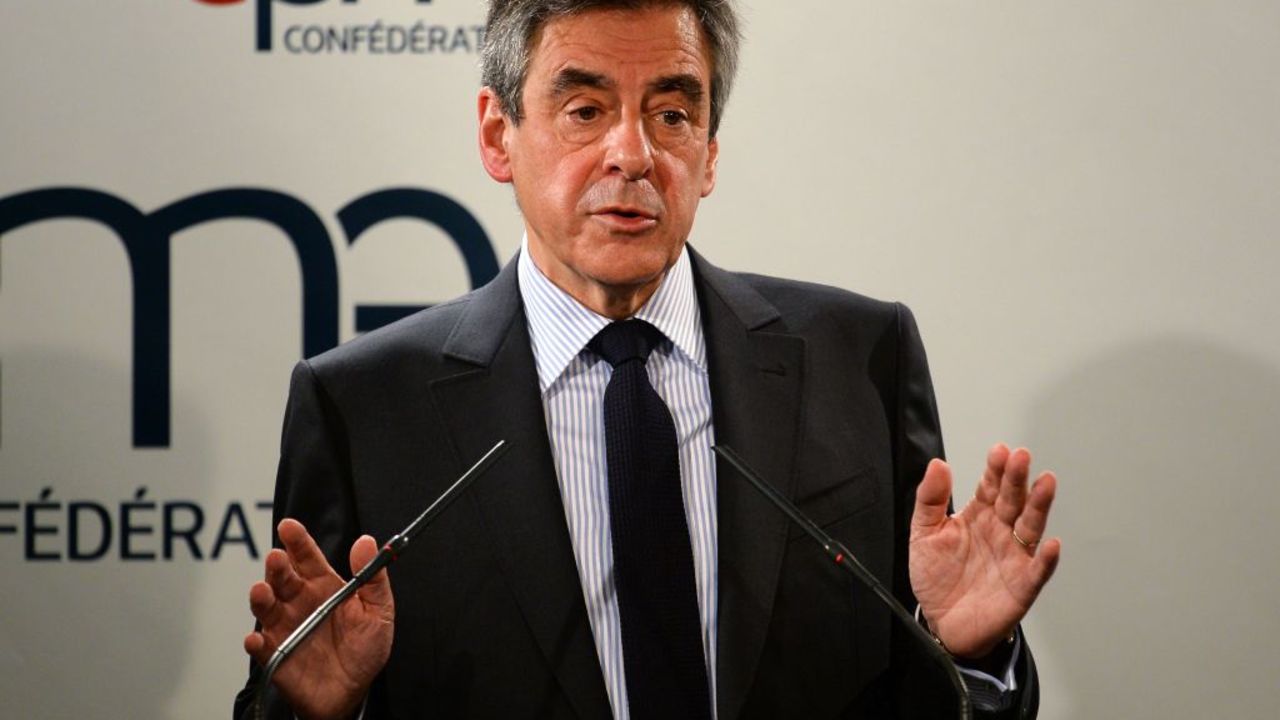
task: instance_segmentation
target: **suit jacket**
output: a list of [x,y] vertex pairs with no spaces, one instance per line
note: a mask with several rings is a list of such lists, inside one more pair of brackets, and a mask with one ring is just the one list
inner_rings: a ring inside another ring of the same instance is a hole
[[[285,419],[274,518],[296,517],[312,532],[334,567],[346,572],[349,545],[363,532],[384,540],[401,529],[500,438],[509,441],[511,450],[390,567],[397,614],[391,658],[370,692],[365,718],[611,718],[562,506],[513,261],[489,285],[296,365]],[[909,608],[914,606],[907,575],[907,536],[915,486],[929,460],[943,452],[927,361],[909,310],[828,287],[723,271],[692,253],[707,346],[716,442],[733,448],[858,556]],[[722,719],[944,717],[956,713],[948,686],[869,591],[858,586],[727,465],[717,466],[719,531],[718,717]],[[1034,715],[1037,696],[1029,652],[1017,670],[1023,707]],[[258,669],[235,704],[237,716],[246,716]],[[277,699],[272,717],[291,716]]]

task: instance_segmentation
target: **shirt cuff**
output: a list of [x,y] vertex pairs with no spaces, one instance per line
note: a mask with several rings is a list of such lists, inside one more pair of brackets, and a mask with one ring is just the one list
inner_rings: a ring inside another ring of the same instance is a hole
[[[1000,677],[966,666],[953,656],[953,663],[960,674],[970,695],[971,704],[977,709],[988,711],[1000,711],[1008,708],[1013,700],[1012,695],[1017,689],[1015,669],[1020,658],[1022,647],[1022,634],[1020,629],[1014,633],[1014,644],[1007,663]],[[923,626],[925,625],[919,605],[916,606],[915,619]]]

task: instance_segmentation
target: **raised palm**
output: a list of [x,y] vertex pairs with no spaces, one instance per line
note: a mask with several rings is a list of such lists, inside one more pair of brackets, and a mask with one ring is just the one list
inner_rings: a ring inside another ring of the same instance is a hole
[[973,498],[956,515],[947,514],[952,484],[951,470],[943,460],[932,460],[918,488],[910,535],[909,565],[911,585],[929,626],[954,656],[977,658],[987,654],[1017,626],[1053,573],[1062,550],[1059,539],[1042,540],[1057,483],[1052,473],[1042,473],[1028,491],[1030,455],[1024,448],[1012,451],[1002,444],[989,450],[986,469]]

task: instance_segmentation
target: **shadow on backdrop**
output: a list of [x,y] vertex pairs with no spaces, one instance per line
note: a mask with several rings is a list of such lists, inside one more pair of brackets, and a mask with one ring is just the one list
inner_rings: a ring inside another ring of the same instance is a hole
[[1035,631],[1067,685],[1058,689],[1071,717],[1137,720],[1175,718],[1273,718],[1276,712],[1275,670],[1280,666],[1280,615],[1276,611],[1280,563],[1275,531],[1280,508],[1280,480],[1273,459],[1280,440],[1280,367],[1197,338],[1168,336],[1124,346],[1074,370],[1030,405],[1027,444],[1062,477],[1059,500],[1048,533],[1064,537],[1064,556],[1059,571],[1036,610]]

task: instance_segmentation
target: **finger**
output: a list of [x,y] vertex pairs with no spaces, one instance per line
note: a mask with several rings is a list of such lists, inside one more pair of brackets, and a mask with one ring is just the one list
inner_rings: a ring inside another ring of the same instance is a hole
[[251,632],[245,636],[243,643],[243,647],[246,653],[261,665],[265,665],[269,660],[275,648],[261,632]]
[[988,450],[986,468],[975,492],[975,499],[984,504],[991,505],[995,503],[999,493],[1001,482],[1010,453],[1009,448],[1003,443],[997,443]]
[[276,597],[270,585],[262,580],[251,585],[249,596],[250,609],[256,620],[265,627],[269,627],[276,618],[278,607]]
[[273,549],[267,553],[265,561],[265,579],[278,599],[283,602],[288,602],[301,591],[305,583],[295,570],[286,552],[279,549]]
[[[388,572],[384,567],[367,584],[358,591],[361,600],[368,604],[383,606],[389,606],[392,601]],[[353,575],[357,573],[373,560],[379,549],[375,539],[368,535],[364,535],[357,539],[351,549],[349,558]]]
[[1014,524],[1014,530],[1024,541],[1033,546],[1043,537],[1046,528],[1048,515],[1056,493],[1056,476],[1050,472],[1044,472],[1033,484],[1023,511]]
[[995,503],[996,514],[1006,525],[1011,526],[1022,512],[1026,499],[1027,492],[1026,487],[1031,458],[1029,452],[1024,448],[1019,448],[1010,453],[1000,484],[999,494]]
[[912,528],[929,529],[936,528],[947,519],[952,485],[951,471],[947,463],[940,459],[934,459],[929,463],[923,479],[917,487],[915,506],[912,519]]
[[1031,568],[1032,578],[1036,594],[1040,591],[1053,575],[1058,565],[1061,554],[1061,542],[1057,537],[1042,541]]
[[304,580],[335,575],[334,571],[314,540],[301,523],[292,519],[285,519],[279,524],[277,531],[295,571]]

